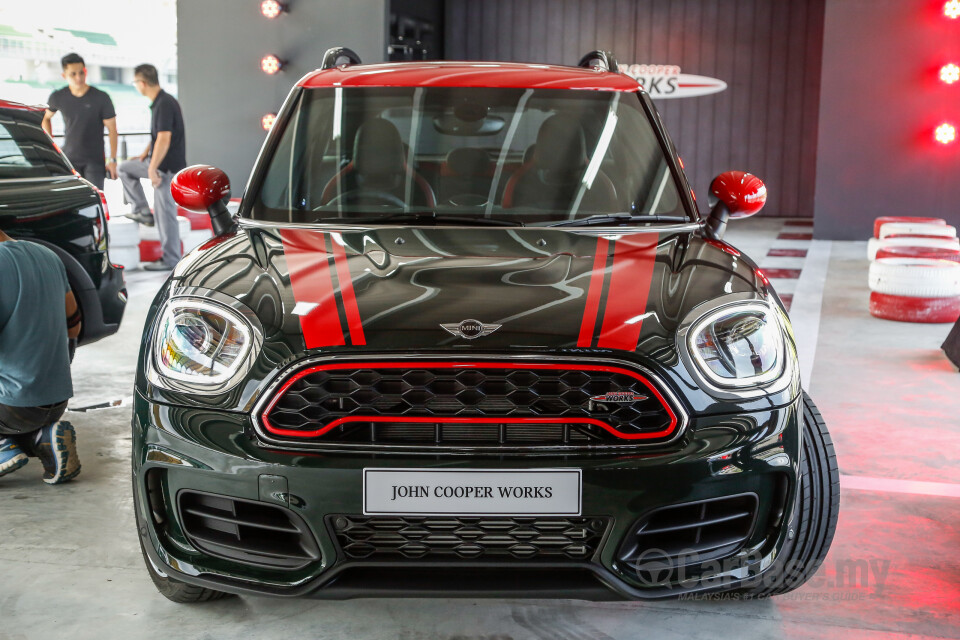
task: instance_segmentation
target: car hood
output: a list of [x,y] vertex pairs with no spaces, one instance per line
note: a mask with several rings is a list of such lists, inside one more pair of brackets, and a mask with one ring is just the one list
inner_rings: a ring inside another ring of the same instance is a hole
[[215,291],[243,302],[260,319],[266,342],[283,343],[282,351],[291,356],[304,351],[391,352],[468,351],[611,350],[646,354],[654,359],[666,346],[671,353],[677,326],[696,306],[731,293],[755,298],[766,295],[765,282],[753,263],[724,243],[703,239],[694,225],[596,231],[534,228],[387,227],[354,229],[275,227],[246,225],[236,234],[211,241],[183,260],[174,273],[172,285],[178,293]]

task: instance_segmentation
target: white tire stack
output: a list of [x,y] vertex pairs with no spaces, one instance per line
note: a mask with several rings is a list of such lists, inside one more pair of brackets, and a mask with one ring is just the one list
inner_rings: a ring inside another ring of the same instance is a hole
[[875,238],[870,240],[868,252],[872,261],[869,271],[870,313],[876,317],[907,322],[938,323],[955,323],[960,316],[960,244],[956,237],[956,229],[940,220],[897,218],[875,225]]
[[868,241],[868,259],[872,261],[881,249],[897,247],[922,247],[934,249],[943,249],[960,251],[960,245],[955,228],[939,218],[899,217],[879,217],[874,224],[874,237]]
[[140,257],[139,245],[140,241],[139,224],[127,217],[114,217],[108,223],[109,245],[108,252],[110,263],[122,266],[127,270],[139,269]]

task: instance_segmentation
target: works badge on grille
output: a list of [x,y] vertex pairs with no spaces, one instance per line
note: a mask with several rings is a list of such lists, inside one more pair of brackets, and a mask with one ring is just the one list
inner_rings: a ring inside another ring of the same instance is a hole
[[607,403],[626,404],[637,402],[649,399],[649,396],[639,394],[629,391],[615,391],[609,392],[602,395],[592,396],[587,403],[587,410],[593,412],[599,409],[605,409],[604,405]]

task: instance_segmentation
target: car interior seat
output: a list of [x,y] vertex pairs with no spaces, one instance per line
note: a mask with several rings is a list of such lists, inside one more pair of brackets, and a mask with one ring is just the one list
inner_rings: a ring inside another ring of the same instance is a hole
[[410,204],[432,207],[436,205],[436,198],[432,188],[422,176],[407,165],[403,142],[395,125],[382,118],[372,118],[363,123],[358,129],[354,140],[352,161],[329,180],[323,191],[321,202],[327,204],[335,200],[343,203],[377,202],[381,204],[394,204],[396,200],[405,201],[409,182],[411,187]]
[[494,163],[486,150],[478,148],[463,147],[450,150],[446,156],[440,171],[440,189],[441,201],[456,204],[482,204],[487,200],[493,176]]
[[[583,130],[578,120],[570,116],[557,114],[552,116],[543,122],[538,132],[531,159],[511,176],[504,191],[502,202],[504,208],[526,207],[538,209],[569,210],[573,203],[581,186],[588,160]],[[579,209],[585,212],[595,211],[606,212],[616,211],[618,206],[616,191],[613,184],[602,171],[598,171],[590,188],[585,191]]]

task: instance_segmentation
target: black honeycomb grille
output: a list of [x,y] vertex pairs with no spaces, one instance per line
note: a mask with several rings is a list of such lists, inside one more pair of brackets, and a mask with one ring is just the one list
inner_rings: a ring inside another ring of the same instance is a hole
[[265,428],[275,437],[301,441],[308,437],[322,443],[509,447],[533,445],[567,445],[636,444],[671,437],[677,420],[639,374],[618,367],[575,365],[564,368],[496,363],[465,366],[459,364],[408,362],[401,365],[369,364],[315,366],[297,373],[263,414]]
[[343,557],[353,561],[505,561],[587,561],[596,552],[608,525],[608,518],[443,517],[374,517],[351,515],[328,516]]

